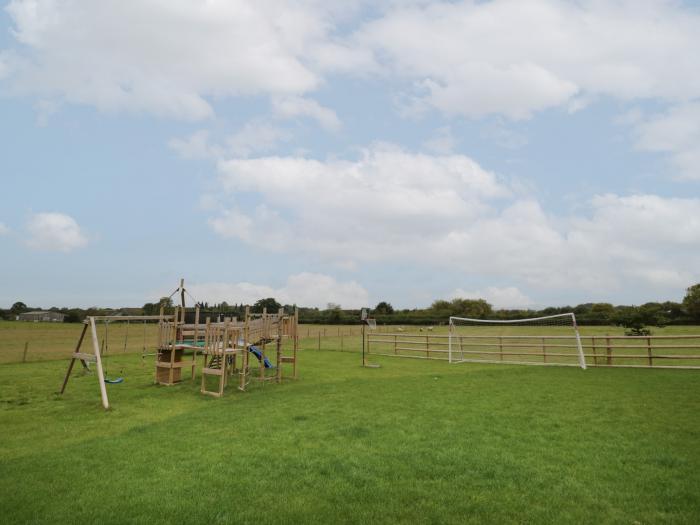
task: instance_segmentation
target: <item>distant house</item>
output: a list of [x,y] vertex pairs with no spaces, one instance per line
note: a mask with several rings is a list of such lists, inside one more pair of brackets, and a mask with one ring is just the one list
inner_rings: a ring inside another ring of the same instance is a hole
[[32,311],[19,314],[16,319],[19,321],[42,322],[64,322],[65,314],[57,312],[47,311]]

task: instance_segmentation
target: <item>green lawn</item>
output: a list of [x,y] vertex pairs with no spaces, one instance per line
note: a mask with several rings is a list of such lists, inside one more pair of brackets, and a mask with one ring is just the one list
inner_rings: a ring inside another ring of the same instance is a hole
[[126,377],[124,384],[108,386],[113,410],[102,412],[95,375],[75,375],[63,399],[55,396],[68,362],[58,361],[0,365],[0,508],[3,523],[365,523],[369,522],[450,523],[700,523],[700,375],[697,371],[553,368],[463,364],[375,357],[380,369],[361,369],[357,353],[302,351],[299,380],[276,384],[253,384],[246,394],[229,388],[223,400],[200,396],[196,383],[161,388],[152,385],[152,357],[144,365],[139,355],[124,354],[106,358],[109,373]]

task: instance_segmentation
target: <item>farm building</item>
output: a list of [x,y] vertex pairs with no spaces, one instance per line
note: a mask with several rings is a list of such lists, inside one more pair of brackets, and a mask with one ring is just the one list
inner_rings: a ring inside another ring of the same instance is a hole
[[66,315],[58,312],[46,311],[34,311],[22,313],[17,316],[17,320],[21,321],[42,322],[63,322]]

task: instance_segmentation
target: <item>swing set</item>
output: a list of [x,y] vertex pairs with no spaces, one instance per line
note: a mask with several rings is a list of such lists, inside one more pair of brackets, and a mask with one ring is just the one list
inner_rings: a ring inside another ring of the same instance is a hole
[[[107,376],[102,357],[109,352],[109,325],[113,323],[126,322],[126,329],[122,352],[126,352],[129,338],[129,322],[143,322],[143,338],[142,355],[145,355],[146,347],[147,323],[156,321],[161,324],[171,319],[175,316],[161,314],[157,316],[126,316],[122,315],[104,316],[89,316],[84,322],[84,326],[73,354],[59,394],[64,393],[76,361],[80,362],[84,370],[90,371],[90,363],[94,363],[100,389],[102,404],[105,409],[109,409],[109,401],[106,388],[106,384],[117,384],[125,382],[122,376],[112,378]],[[89,330],[92,344],[92,352],[86,351],[81,351],[87,331]],[[98,337],[97,322],[104,322],[104,336],[101,343]]]

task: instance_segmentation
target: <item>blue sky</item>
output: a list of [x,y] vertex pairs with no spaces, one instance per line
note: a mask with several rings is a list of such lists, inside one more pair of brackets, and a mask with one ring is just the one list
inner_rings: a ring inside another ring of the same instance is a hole
[[483,297],[499,307],[522,307],[600,301],[627,304],[682,298],[685,287],[700,281],[700,15],[697,2],[507,0],[447,2],[423,1],[351,2],[347,1],[71,2],[33,1],[6,2],[0,12],[0,254],[0,306],[19,300],[38,306],[140,305],[170,291],[182,275],[197,299],[241,303],[272,295],[284,302],[321,307],[330,302],[353,308],[386,300],[399,307],[424,307],[437,298]]

